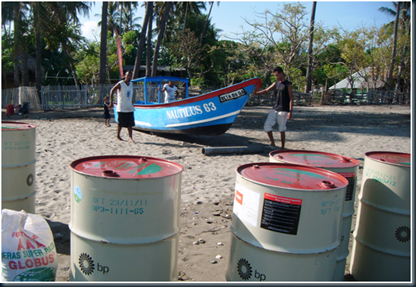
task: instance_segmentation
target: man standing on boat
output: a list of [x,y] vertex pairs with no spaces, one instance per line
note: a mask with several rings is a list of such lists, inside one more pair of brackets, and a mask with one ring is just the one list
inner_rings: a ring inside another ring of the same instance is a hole
[[175,101],[177,96],[179,95],[177,87],[174,85],[172,81],[168,81],[168,84],[165,84],[162,89],[162,90],[160,91],[165,92],[165,97],[164,102],[166,103]]
[[133,93],[133,84],[130,82],[132,78],[132,72],[128,70],[125,75],[125,79],[119,82],[111,89],[110,96],[110,107],[114,106],[113,105],[113,94],[117,89],[117,110],[118,116],[117,139],[122,141],[120,134],[122,127],[126,127],[128,129],[129,137],[129,142],[134,143],[132,136],[132,127],[135,125],[134,120],[134,107],[132,103]]
[[272,110],[270,111],[264,124],[264,130],[267,134],[269,138],[270,142],[269,149],[277,149],[274,140],[272,132],[272,128],[277,122],[279,127],[279,131],[281,135],[281,149],[284,149],[285,145],[285,138],[286,124],[287,120],[292,118],[293,102],[292,87],[292,83],[285,79],[285,75],[281,67],[276,67],[272,70],[277,80],[273,84],[266,89],[256,92],[255,95],[263,94],[268,92],[274,90],[275,103]]

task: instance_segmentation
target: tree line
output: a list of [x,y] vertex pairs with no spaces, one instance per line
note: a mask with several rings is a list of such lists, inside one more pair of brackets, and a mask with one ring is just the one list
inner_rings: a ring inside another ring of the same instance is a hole
[[[29,86],[28,57],[35,59],[36,86],[39,92],[42,85],[74,85],[97,83],[111,83],[120,78],[117,55],[117,34],[121,41],[123,64],[134,66],[133,78],[137,77],[140,65],[146,65],[146,76],[157,76],[157,65],[181,68],[194,86],[217,88],[229,85],[255,77],[260,77],[266,86],[273,82],[272,68],[277,65],[282,67],[296,90],[308,92],[315,86],[328,87],[347,77],[352,85],[355,80],[353,75],[357,73],[366,80],[368,88],[376,88],[377,83],[382,82],[385,88],[391,90],[409,91],[411,78],[410,71],[410,2],[393,2],[394,10],[381,6],[378,11],[394,16],[395,20],[381,27],[375,25],[356,27],[351,31],[338,27],[329,28],[314,20],[315,11],[319,8],[319,2],[313,2],[312,11],[308,11],[301,3],[278,3],[274,11],[254,12],[256,19],[246,23],[252,28],[248,31],[237,32],[223,40],[219,40],[221,31],[210,21],[215,5],[220,6],[221,2],[103,2],[99,25],[100,35],[94,40],[88,40],[81,36],[80,15],[89,15],[95,2],[2,2],[2,56],[3,86],[6,82],[5,73],[13,73],[14,87]],[[133,17],[139,5],[143,5],[146,11],[144,17]]]

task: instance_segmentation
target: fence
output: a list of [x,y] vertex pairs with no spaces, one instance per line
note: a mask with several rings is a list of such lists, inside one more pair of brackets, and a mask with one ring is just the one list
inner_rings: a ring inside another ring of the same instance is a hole
[[[52,110],[70,109],[81,108],[98,107],[103,105],[103,100],[104,96],[109,96],[114,84],[107,84],[103,85],[94,85],[90,86],[84,85],[79,90],[74,86],[42,86],[41,91],[42,104],[41,105],[37,93],[36,87],[21,87],[13,89],[6,89],[2,90],[2,108],[6,108],[7,105],[21,105],[26,102],[29,102],[30,110],[41,110],[45,111]],[[133,102],[144,100],[144,94],[143,85],[135,84],[133,87]],[[158,92],[159,94],[158,86],[149,84],[148,87],[148,102],[158,102]],[[179,87],[178,90],[180,95],[179,98],[185,98],[185,87]],[[189,91],[190,96],[194,96],[200,94],[198,91]],[[163,103],[163,96],[161,100]]]
[[365,93],[349,93],[343,92],[339,90],[331,90],[323,95],[322,103],[325,104],[395,104],[410,105],[410,93],[396,93],[388,91],[372,91]]
[[29,102],[30,110],[42,110],[44,111],[65,109],[84,108],[102,106],[103,102],[103,96],[100,96],[100,90],[102,87],[102,95],[109,95],[111,88],[115,85],[91,86],[87,86],[85,85],[78,89],[74,86],[48,86],[44,87],[42,86],[41,91],[42,105],[40,103],[37,92],[36,87],[21,87],[13,89],[8,89],[2,90],[2,108],[6,108],[7,105],[21,105],[26,102]]
[[23,105],[23,103],[28,102],[29,104],[30,110],[40,110],[41,108],[37,93],[36,87],[21,87],[13,89],[2,89],[2,108],[6,108],[7,105]]
[[[274,92],[270,92],[265,94],[251,97],[248,102],[249,107],[250,106],[255,105],[273,105],[274,103]],[[313,95],[310,93],[304,93],[297,91],[293,91],[293,104],[296,106],[300,106],[311,105],[313,101]]]
[[[7,105],[21,105],[27,101],[31,111],[41,110],[45,111],[52,110],[99,107],[103,105],[103,100],[104,96],[109,96],[114,84],[105,84],[105,85],[83,86],[79,90],[74,86],[47,86],[41,88],[42,105],[40,103],[37,92],[36,87],[21,87],[13,89],[6,89],[2,90],[2,108],[5,109]],[[337,90],[326,93],[323,98],[322,104],[399,104],[410,105],[410,93],[399,93],[395,94],[391,92],[377,91],[372,91],[365,94],[358,93],[354,94],[343,93]],[[294,105],[311,105],[314,99],[312,94],[297,92],[299,91],[293,91]],[[249,100],[248,105],[270,105],[273,101],[273,93],[261,96],[253,97]],[[148,85],[148,102],[159,102],[159,91],[157,85]],[[135,84],[133,87],[133,102],[144,100],[144,96],[143,85]],[[189,90],[189,97],[196,96],[207,91],[201,91]],[[178,87],[179,98],[185,98],[185,87]]]

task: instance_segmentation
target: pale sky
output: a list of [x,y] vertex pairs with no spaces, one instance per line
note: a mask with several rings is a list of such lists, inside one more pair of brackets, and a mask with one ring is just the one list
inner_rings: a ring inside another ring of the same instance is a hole
[[[322,22],[325,27],[341,26],[347,30],[353,30],[361,25],[369,26],[375,25],[379,27],[384,24],[395,20],[394,18],[378,11],[378,8],[383,7],[394,9],[391,1],[318,1],[316,8],[315,23]],[[244,30],[251,30],[250,26],[245,23],[244,18],[251,23],[254,19],[261,20],[255,16],[255,12],[260,13],[268,10],[273,13],[280,11],[284,3],[297,3],[294,1],[264,1],[260,2],[254,1],[219,1],[219,7],[215,1],[211,14],[212,22],[217,29],[223,30],[222,35],[220,39],[226,39],[224,36],[234,37],[234,33],[240,33]],[[102,1],[96,1],[89,18],[79,18],[83,24],[82,35],[94,41],[94,34],[99,41],[100,28],[96,24],[101,20],[101,16],[95,18],[95,14],[101,14]],[[139,6],[134,17],[143,17],[145,10],[142,6],[143,2],[139,2]],[[311,12],[313,1],[302,1],[301,3],[306,7],[306,11]],[[207,10],[202,12],[208,15],[209,7],[207,4]],[[140,26],[143,20],[142,18],[139,22]],[[311,16],[308,15],[308,23]]]

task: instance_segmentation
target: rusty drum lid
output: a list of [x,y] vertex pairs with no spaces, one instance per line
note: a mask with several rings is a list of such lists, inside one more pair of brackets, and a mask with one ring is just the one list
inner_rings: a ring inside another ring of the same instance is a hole
[[374,152],[369,152],[365,153],[365,156],[379,162],[401,166],[406,166],[410,167],[411,163],[411,159],[410,154],[406,153],[393,152],[383,151],[372,151]]
[[36,125],[28,123],[20,122],[6,121],[2,121],[2,131],[20,130],[24,130],[36,128]]
[[326,190],[343,188],[347,186],[348,182],[346,178],[334,172],[314,167],[285,163],[264,162],[260,163],[253,163],[242,165],[237,168],[237,173],[241,175],[245,179],[264,185],[288,189],[305,190]]
[[183,167],[179,164],[171,161],[150,157],[122,155],[110,155],[108,156],[101,156],[84,158],[73,161],[70,165],[70,168],[75,172],[92,176],[99,177],[117,179],[138,179],[159,178],[176,175],[183,171]]
[[279,162],[283,162],[310,166],[322,168],[350,168],[355,167],[359,165],[359,161],[352,158],[335,154],[323,152],[316,151],[300,150],[284,150],[282,151],[274,151],[270,152],[270,156]]

